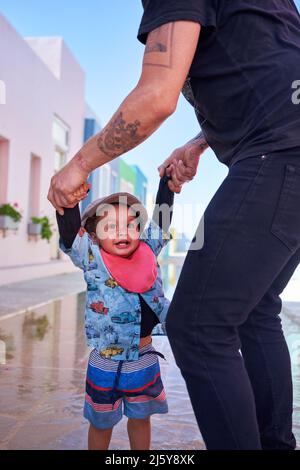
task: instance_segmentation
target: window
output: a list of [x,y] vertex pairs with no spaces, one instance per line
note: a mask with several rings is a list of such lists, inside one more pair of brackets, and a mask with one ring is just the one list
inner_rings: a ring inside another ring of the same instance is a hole
[[100,168],[99,188],[99,197],[101,197],[108,196],[110,192],[110,169],[108,165],[105,165]]
[[4,81],[0,80],[0,105],[5,105],[6,103],[6,87]]
[[59,117],[55,116],[54,119],[52,132],[54,144],[54,158],[55,156],[54,165],[54,169],[56,173],[66,164],[67,160],[67,154],[69,149],[70,133],[70,129]]
[[30,174],[29,187],[29,212],[30,220],[32,216],[39,217],[40,205],[40,197],[41,163],[41,158],[31,154]]
[[9,141],[5,139],[0,136],[0,204],[2,204],[7,202],[8,180],[9,155]]
[[54,158],[55,158],[54,165],[55,172],[57,172],[64,167],[67,162],[67,160],[66,153],[58,148],[55,148],[54,153],[55,151]]
[[68,150],[69,146],[69,127],[61,120],[56,116],[55,117],[53,123],[53,138],[55,143],[65,150]]

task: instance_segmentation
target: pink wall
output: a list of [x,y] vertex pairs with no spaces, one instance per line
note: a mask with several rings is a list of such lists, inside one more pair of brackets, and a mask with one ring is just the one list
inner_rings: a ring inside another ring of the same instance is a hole
[[0,105],[0,137],[9,140],[9,154],[7,190],[1,189],[7,193],[7,202],[17,202],[23,211],[23,219],[18,233],[0,239],[0,268],[35,263],[44,263],[50,260],[51,249],[47,241],[28,242],[27,225],[32,212],[29,207],[30,193],[31,155],[35,155],[41,158],[40,188],[38,190],[40,194],[39,206],[42,215],[47,215],[55,222],[55,213],[47,198],[48,189],[54,166],[54,149],[52,137],[52,125],[55,114],[71,128],[69,160],[82,145],[85,103],[84,97],[85,79],[84,73],[61,38],[35,38],[23,39],[7,21],[4,17],[0,15],[0,79],[6,83],[6,105]]

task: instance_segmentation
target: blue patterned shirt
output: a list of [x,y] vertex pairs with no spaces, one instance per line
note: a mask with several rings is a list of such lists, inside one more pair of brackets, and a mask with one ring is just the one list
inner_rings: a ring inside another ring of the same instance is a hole
[[[139,348],[141,321],[141,307],[138,294],[127,291],[114,280],[103,261],[99,247],[92,239],[86,230],[81,226],[71,247],[67,249],[60,238],[59,248],[70,257],[73,263],[83,271],[87,286],[85,316],[85,327],[88,346],[96,348],[102,357],[118,361],[120,360],[133,361],[139,359]],[[159,319],[160,323],[164,325],[170,301],[164,295],[160,268],[157,262],[158,275],[155,282],[150,290],[140,294]],[[156,257],[171,238],[170,232],[166,233],[151,219],[148,225],[140,236],[141,243],[147,243]]]

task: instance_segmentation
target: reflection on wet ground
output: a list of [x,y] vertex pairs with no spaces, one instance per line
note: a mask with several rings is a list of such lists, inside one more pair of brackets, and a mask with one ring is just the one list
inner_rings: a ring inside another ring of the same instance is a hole
[[[0,416],[0,449],[86,449],[88,423],[82,416],[84,394],[85,372],[89,351],[85,344],[83,316],[85,294],[67,296],[62,300],[56,301],[25,314],[19,315],[0,321],[0,338],[6,345],[6,364],[0,365],[0,397],[1,401]],[[167,362],[161,360],[162,374],[168,398],[170,412],[166,415],[153,415],[152,420],[153,429],[152,438],[152,449],[205,449],[195,420],[183,380],[176,366],[166,337],[154,337],[154,346],[166,356]],[[289,315],[283,314],[284,325],[292,357],[295,391],[295,434],[300,440],[300,362],[299,357],[300,335],[300,309],[299,304],[289,304],[284,308]],[[110,449],[129,449],[126,429],[126,417],[115,427]],[[290,315],[296,315],[292,321]]]

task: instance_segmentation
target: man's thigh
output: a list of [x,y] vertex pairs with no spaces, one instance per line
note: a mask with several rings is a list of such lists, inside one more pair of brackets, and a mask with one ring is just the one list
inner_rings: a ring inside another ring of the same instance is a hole
[[[213,340],[211,330],[218,325],[228,329],[227,343],[235,342],[236,328],[244,322],[251,311],[259,302],[287,263],[300,246],[300,157],[286,155],[268,155],[264,158],[260,157],[249,158],[233,166],[204,213],[204,247],[199,250],[189,249],[169,311],[167,319],[167,330],[171,337],[180,330],[185,341],[195,342]],[[218,343],[224,339],[224,329],[222,338],[214,338]]]
[[282,301],[280,296],[292,277],[300,262],[300,247],[289,260],[263,297],[255,307],[249,314],[246,320],[239,328],[239,334],[244,343],[251,341],[251,342],[260,341],[264,343],[274,343],[283,339],[280,315],[282,308]]

